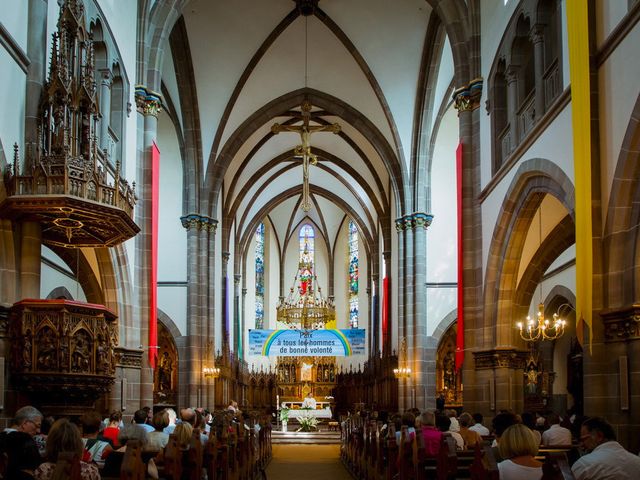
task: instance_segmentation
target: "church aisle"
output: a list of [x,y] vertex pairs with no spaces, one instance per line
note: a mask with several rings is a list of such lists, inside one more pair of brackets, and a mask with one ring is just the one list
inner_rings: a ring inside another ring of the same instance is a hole
[[343,466],[340,459],[340,445],[292,445],[273,445],[273,458],[266,470],[267,480],[288,480],[292,478],[303,478],[307,480],[352,480],[351,476]]

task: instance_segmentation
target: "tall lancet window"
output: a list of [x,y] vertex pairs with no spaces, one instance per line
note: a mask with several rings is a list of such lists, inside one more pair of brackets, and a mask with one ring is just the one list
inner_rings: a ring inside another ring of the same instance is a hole
[[348,248],[349,270],[349,322],[351,328],[358,328],[358,314],[359,310],[358,305],[358,293],[359,273],[358,264],[359,260],[358,237],[357,227],[353,221],[349,221]]
[[264,248],[265,228],[264,223],[261,223],[257,228],[255,236],[255,321],[255,329],[262,329],[264,325],[264,270]]
[[314,247],[315,233],[313,227],[307,224],[302,226],[299,233],[299,265],[300,293],[303,295],[314,286],[312,284],[313,279],[314,259]]

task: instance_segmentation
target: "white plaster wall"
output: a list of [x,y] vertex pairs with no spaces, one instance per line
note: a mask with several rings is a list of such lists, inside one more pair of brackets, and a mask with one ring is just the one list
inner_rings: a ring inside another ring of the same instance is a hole
[[168,315],[175,324],[179,330],[181,335],[187,335],[187,285],[159,285],[157,289],[158,301],[158,308]]
[[445,98],[445,95],[453,77],[454,71],[453,57],[448,36],[447,35],[443,46],[443,50],[439,67],[437,74],[437,78],[436,87],[434,91],[434,106],[432,114],[431,123],[433,126],[439,111],[440,105],[444,102],[449,102],[450,98]]
[[[554,162],[560,167],[572,182],[574,178],[573,155],[573,143],[566,140],[572,138],[571,119],[571,110],[570,105],[559,114],[551,125],[542,133],[538,139],[522,156],[520,161],[512,168],[483,201],[482,206],[483,274],[486,270],[486,264],[493,234],[506,194],[520,164],[528,159],[539,158],[544,158]],[[482,162],[487,163],[488,159]]]
[[596,22],[596,39],[598,47],[600,47],[626,14],[628,10],[628,4],[627,0],[595,0]]
[[276,327],[276,318],[277,316],[276,307],[280,294],[280,253],[278,241],[275,230],[270,222],[266,220],[265,225],[265,324],[265,328],[272,329]]
[[[621,151],[621,146],[631,120],[631,114],[640,93],[640,84],[637,80],[640,76],[640,64],[638,60],[638,45],[640,45],[640,25],[635,27],[601,67],[598,73],[598,80],[601,93],[599,97],[600,121],[600,154],[601,164],[602,214],[606,216],[615,170]],[[603,218],[603,226],[607,225]],[[624,71],[624,75],[619,74]]]
[[173,124],[166,113],[159,114],[157,145],[160,151],[159,206],[158,277],[158,281],[169,281],[174,282],[187,280],[187,233],[181,224],[180,218],[182,214],[183,190],[183,163],[180,153],[178,142]]
[[[170,96],[173,107],[176,111],[176,115],[182,130],[184,131],[183,121],[180,102],[179,87],[178,88],[175,72],[175,68],[172,55],[168,54],[163,56],[162,81],[166,88]],[[170,47],[168,39],[164,42],[164,49],[166,52],[170,52]]]
[[457,308],[457,287],[448,287],[442,286],[440,287],[432,287],[426,288],[427,320],[427,335],[430,337],[441,322],[449,313]]
[[24,1],[18,2],[14,0],[0,0],[0,22],[26,54],[27,46],[27,32],[28,10],[28,2]]
[[41,253],[42,257],[53,263],[59,268],[67,273],[63,273],[56,269],[45,263],[41,263],[40,294],[40,298],[46,298],[52,290],[58,287],[65,287],[76,301],[86,302],[86,296],[81,286],[76,280],[74,275],[67,265],[60,257],[47,247],[43,245],[41,248]]
[[0,138],[1,146],[4,151],[6,162],[10,164],[13,162],[13,147],[14,143],[19,143],[21,159],[24,155],[24,122],[18,119],[24,119],[25,81],[26,77],[24,73],[4,48],[0,47],[0,82],[3,86],[0,90],[0,104],[2,107],[2,115],[0,115]]

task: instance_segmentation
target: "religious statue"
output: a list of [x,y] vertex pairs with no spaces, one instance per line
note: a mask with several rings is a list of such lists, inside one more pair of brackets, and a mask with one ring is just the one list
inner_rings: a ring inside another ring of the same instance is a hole
[[526,380],[527,382],[525,388],[527,394],[531,395],[535,395],[537,392],[538,376],[541,374],[533,367],[535,366],[531,365],[526,373]]
[[163,392],[170,391],[172,386],[171,377],[172,379],[172,362],[168,352],[164,351],[160,360],[158,368],[158,389]]
[[309,124],[312,105],[309,101],[305,100],[301,106],[303,125],[284,125],[277,123],[273,124],[271,129],[272,133],[277,134],[285,131],[299,133],[301,138],[301,145],[296,146],[294,150],[295,155],[302,158],[303,176],[303,196],[301,209],[306,212],[310,210],[309,187],[309,165],[316,165],[318,161],[317,155],[311,153],[310,138],[311,133],[326,131],[332,132],[336,134],[341,131],[340,125],[336,123],[328,125],[318,125],[310,126]]

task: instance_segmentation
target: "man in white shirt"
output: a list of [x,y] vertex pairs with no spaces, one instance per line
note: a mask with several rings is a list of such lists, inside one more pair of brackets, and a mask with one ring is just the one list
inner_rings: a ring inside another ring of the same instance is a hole
[[640,458],[624,449],[615,439],[615,433],[611,425],[601,418],[595,417],[587,420],[581,426],[580,442],[582,447],[589,452],[574,463],[572,470],[576,480],[628,480],[637,478],[640,467]]
[[490,435],[489,429],[482,424],[483,420],[483,415],[480,413],[474,413],[473,416],[474,421],[474,425],[470,426],[469,429],[478,432],[482,436],[486,436]]
[[560,426],[560,419],[558,415],[552,412],[547,418],[547,420],[550,425],[549,429],[542,433],[542,444],[546,446],[564,446],[571,445],[572,439],[571,431],[568,429]]
[[317,402],[316,401],[313,397],[311,392],[310,391],[303,401],[302,404],[302,408],[305,408],[316,409]]

